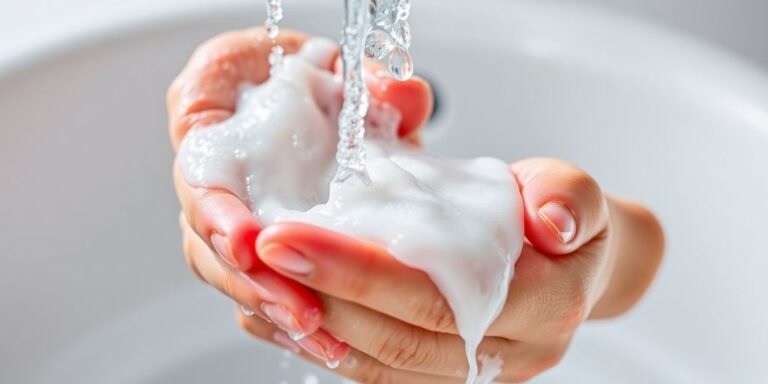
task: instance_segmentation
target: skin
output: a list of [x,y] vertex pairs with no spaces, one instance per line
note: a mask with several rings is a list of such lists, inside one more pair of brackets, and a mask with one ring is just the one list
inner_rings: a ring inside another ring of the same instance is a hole
[[[175,185],[183,209],[180,218],[186,261],[199,278],[256,313],[252,317],[236,311],[241,326],[252,335],[287,348],[324,367],[326,360],[341,360],[336,372],[362,383],[461,383],[468,369],[462,340],[457,334],[451,308],[425,273],[401,265],[380,246],[304,224],[284,223],[262,228],[246,205],[228,191],[193,187],[185,182],[175,164]],[[649,286],[662,259],[664,244],[662,229],[652,213],[637,203],[605,195],[595,180],[575,166],[556,159],[534,158],[510,164],[510,171],[519,182],[524,204],[526,242],[502,313],[488,331],[479,352],[502,357],[504,363],[499,382],[522,382],[559,363],[576,329],[586,320],[620,316],[635,305]],[[267,56],[271,45],[263,30],[257,28],[220,35],[201,46],[167,92],[171,139],[175,150],[187,132],[227,119],[234,111],[239,83],[262,83],[268,76]],[[373,99],[393,105],[404,116],[399,132],[402,139],[418,143],[418,128],[427,121],[432,105],[430,86],[419,78],[400,83],[382,74],[374,64],[368,64],[368,83]],[[295,52],[309,36],[287,30],[277,39],[288,53]],[[289,339],[285,331],[307,334],[298,344]],[[328,62],[327,70],[338,70],[338,64]]]

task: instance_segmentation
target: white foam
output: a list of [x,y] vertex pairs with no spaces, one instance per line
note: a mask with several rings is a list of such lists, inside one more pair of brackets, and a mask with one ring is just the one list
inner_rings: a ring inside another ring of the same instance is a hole
[[[341,85],[339,79],[303,60],[300,55],[286,57],[283,70],[263,85],[243,89],[235,115],[222,123],[189,133],[180,149],[179,159],[185,178],[193,185],[228,189],[242,198],[265,224],[283,221],[307,222],[378,243],[404,264],[425,271],[444,295],[454,314],[459,333],[465,340],[472,382],[477,375],[476,347],[504,304],[515,261],[519,255],[523,240],[522,202],[515,181],[504,161],[488,158],[454,160],[437,158],[393,139],[392,111],[372,106],[369,133],[365,143],[368,153],[367,170],[373,182],[367,187],[359,183],[330,183],[336,168],[334,159]],[[317,62],[318,48],[328,44],[311,44],[310,56]]]

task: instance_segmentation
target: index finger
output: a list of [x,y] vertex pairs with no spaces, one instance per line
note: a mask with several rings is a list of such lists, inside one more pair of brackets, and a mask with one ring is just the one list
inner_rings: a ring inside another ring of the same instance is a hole
[[[215,37],[203,44],[195,51],[187,65],[171,85],[167,93],[167,104],[171,140],[175,151],[184,136],[191,128],[210,125],[226,119],[231,116],[235,109],[240,83],[260,84],[267,80],[269,73],[268,57],[273,45],[272,41],[262,27],[238,31],[228,32]],[[295,31],[283,30],[277,38],[275,43],[282,47],[286,53],[293,53],[299,50],[309,36]]]

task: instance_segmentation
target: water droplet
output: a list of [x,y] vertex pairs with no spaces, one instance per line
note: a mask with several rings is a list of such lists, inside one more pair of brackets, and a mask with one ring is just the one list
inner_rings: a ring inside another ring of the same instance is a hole
[[236,149],[234,152],[234,154],[235,158],[241,160],[246,158],[247,157],[247,153],[245,150],[241,149]]
[[255,315],[255,312],[252,310],[246,307],[241,305],[240,308],[240,309],[244,316],[251,317]]
[[288,332],[289,337],[294,341],[299,341],[306,337],[306,334],[297,332]]
[[339,367],[340,363],[339,361],[332,361],[328,360],[330,361],[326,361],[326,366],[330,369],[335,369]]
[[408,50],[399,47],[394,50],[390,56],[388,66],[391,73],[397,79],[402,81],[410,79],[413,74],[413,64],[411,56]]

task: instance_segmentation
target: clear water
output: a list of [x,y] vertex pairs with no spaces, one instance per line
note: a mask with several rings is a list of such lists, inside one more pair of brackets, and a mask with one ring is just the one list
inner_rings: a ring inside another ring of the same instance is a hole
[[412,43],[412,33],[408,19],[410,15],[410,0],[370,0],[369,7],[370,26],[366,38],[365,54],[368,58],[383,62],[394,77],[400,80],[408,80],[413,74],[413,61],[409,50]]
[[369,104],[368,93],[363,77],[363,60],[368,11],[365,2],[361,0],[345,0],[345,17],[341,43],[341,56],[343,65],[344,101],[339,117],[339,140],[336,157],[338,164],[338,170],[335,178],[335,182],[344,182],[352,178],[366,185],[370,184],[370,178],[366,170],[366,154],[363,141],[365,132],[364,123]]
[[265,22],[265,28],[269,37],[272,39],[273,46],[269,57],[270,73],[273,74],[280,70],[282,66],[284,55],[284,49],[276,43],[276,39],[279,34],[279,24],[283,17],[282,0],[267,0],[267,19]]
[[344,104],[339,117],[339,140],[336,158],[339,166],[335,181],[344,182],[352,178],[367,185],[371,182],[366,170],[366,154],[363,141],[365,134],[364,122],[369,104],[368,94],[363,77],[363,58],[367,57],[385,63],[391,74],[399,80],[408,80],[413,74],[413,61],[409,51],[412,41],[412,34],[408,20],[410,13],[410,0],[345,0],[345,17],[341,43],[344,81]]

